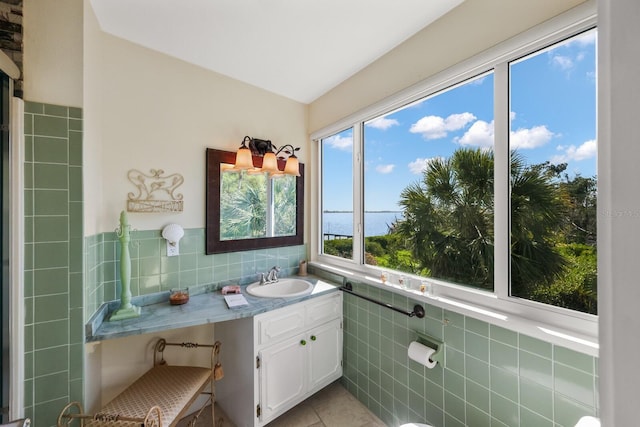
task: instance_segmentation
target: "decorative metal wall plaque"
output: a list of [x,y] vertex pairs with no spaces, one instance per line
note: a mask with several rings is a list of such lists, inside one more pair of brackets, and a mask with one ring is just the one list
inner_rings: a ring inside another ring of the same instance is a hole
[[149,175],[143,173],[137,170],[133,169],[127,172],[128,179],[137,189],[137,195],[132,192],[128,193],[127,207],[127,211],[132,212],[145,212],[149,213],[166,212],[183,212],[183,195],[176,193],[176,188],[183,184],[184,180],[183,176],[179,174],[164,175],[163,169],[151,169]]

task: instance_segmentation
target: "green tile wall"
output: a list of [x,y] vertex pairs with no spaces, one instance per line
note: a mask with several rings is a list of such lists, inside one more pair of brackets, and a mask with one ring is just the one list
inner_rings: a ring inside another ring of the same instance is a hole
[[[166,257],[166,240],[161,237],[161,230],[143,231],[132,231],[130,244],[131,264],[131,292],[134,297],[164,291],[178,287],[183,288],[200,285],[211,285],[215,288],[230,283],[246,283],[256,280],[258,272],[265,272],[275,264],[283,268],[283,274],[290,274],[296,270],[301,260],[306,258],[306,247],[302,245],[270,249],[208,255],[204,254],[205,242],[205,229],[187,229],[180,243],[180,256]],[[119,260],[121,251],[120,242],[113,231],[85,238],[86,289],[86,300],[85,321],[87,321],[104,302],[115,300],[120,297],[120,285]],[[135,230],[135,215],[129,215],[129,220]]]
[[[409,422],[427,422],[436,427],[469,426],[478,427],[573,427],[582,415],[597,415],[597,359],[589,356],[437,307],[426,305],[426,317],[422,319],[408,317],[349,294],[344,294],[344,385],[390,427]],[[416,338],[416,330],[446,342],[444,367],[440,363],[432,370],[407,358],[407,345]],[[362,284],[354,284],[355,291],[409,310],[418,302],[397,294]]]
[[29,102],[25,102],[25,127],[25,291],[25,412],[37,426],[53,426],[62,407],[71,400],[82,400],[83,368],[83,239],[82,214],[83,210],[82,187],[82,110],[77,108]]

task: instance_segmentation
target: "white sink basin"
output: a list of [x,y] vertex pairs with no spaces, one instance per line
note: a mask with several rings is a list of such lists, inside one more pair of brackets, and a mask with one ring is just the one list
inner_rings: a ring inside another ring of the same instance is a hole
[[310,294],[313,289],[313,284],[305,280],[293,278],[285,278],[278,281],[278,282],[261,285],[257,282],[250,285],[246,288],[247,293],[256,297],[277,298],[296,297]]

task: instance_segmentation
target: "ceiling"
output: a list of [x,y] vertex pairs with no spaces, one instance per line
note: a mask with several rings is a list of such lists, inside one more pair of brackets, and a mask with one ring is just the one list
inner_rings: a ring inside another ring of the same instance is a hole
[[462,0],[407,0],[395,1],[369,0],[90,0],[102,30],[115,36],[303,103],[310,103],[401,43],[464,1]]

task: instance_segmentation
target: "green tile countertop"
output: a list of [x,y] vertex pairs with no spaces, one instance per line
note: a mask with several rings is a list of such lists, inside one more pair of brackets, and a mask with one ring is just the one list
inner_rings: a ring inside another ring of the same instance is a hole
[[[141,307],[140,317],[116,321],[107,321],[108,317],[119,305],[119,301],[104,304],[89,321],[85,326],[85,342],[93,342],[123,337],[224,321],[249,317],[329,293],[340,291],[337,286],[314,276],[307,276],[303,277],[291,276],[312,282],[314,286],[311,294],[298,297],[280,298],[266,298],[254,297],[246,292],[246,286],[242,286],[242,293],[250,304],[229,309],[220,290],[192,295],[187,303],[182,305],[169,305],[169,291],[139,298],[133,298],[132,303]],[[276,283],[267,286],[277,286]]]

